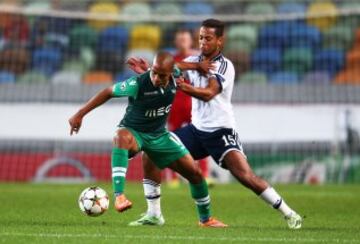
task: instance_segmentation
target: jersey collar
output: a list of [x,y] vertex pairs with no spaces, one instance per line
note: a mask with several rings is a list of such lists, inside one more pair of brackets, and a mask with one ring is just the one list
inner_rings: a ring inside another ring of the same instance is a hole
[[[211,61],[216,61],[222,58],[223,58],[223,56],[222,52],[219,52],[219,54],[212,58]],[[199,55],[199,62],[202,62],[204,59],[204,57],[201,53],[201,55]]]

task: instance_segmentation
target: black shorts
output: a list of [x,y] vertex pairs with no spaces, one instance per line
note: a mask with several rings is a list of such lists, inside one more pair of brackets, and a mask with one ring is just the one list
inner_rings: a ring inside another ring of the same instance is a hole
[[213,132],[207,132],[201,131],[197,129],[191,124],[176,130],[173,132],[181,141],[188,150],[194,159],[197,160],[204,158],[210,155],[220,167],[227,168],[223,164],[223,159],[227,153],[233,150],[239,151],[241,153],[246,157],[243,151],[242,145],[239,140],[237,132],[233,129],[227,128],[220,129]]

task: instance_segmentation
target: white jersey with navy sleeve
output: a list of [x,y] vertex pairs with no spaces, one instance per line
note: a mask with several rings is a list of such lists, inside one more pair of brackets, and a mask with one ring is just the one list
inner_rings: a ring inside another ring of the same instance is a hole
[[[206,102],[196,98],[192,97],[192,123],[198,130],[210,132],[223,128],[235,128],[235,121],[231,103],[231,98],[234,84],[235,72],[232,62],[221,54],[220,54],[213,59],[216,68],[210,72],[207,76],[202,76],[197,70],[188,70],[185,74],[186,77],[194,87],[200,87],[205,88],[208,84],[208,78],[212,76],[217,79],[221,87],[221,92],[211,99],[210,101]],[[199,62],[202,60],[202,56],[191,56],[183,60],[187,62]]]

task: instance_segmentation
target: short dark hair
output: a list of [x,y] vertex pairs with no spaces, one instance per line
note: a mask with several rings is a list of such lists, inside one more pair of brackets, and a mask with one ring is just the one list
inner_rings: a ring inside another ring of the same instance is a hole
[[205,27],[209,28],[213,28],[215,29],[215,33],[217,37],[219,37],[223,36],[224,32],[225,25],[224,24],[222,21],[215,19],[207,19],[202,22],[202,26]]

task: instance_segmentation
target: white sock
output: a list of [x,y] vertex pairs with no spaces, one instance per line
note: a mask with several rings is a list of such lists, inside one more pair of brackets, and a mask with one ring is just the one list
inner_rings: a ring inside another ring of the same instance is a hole
[[149,216],[153,216],[160,217],[161,215],[160,197],[161,195],[160,184],[148,179],[143,179],[143,184],[144,192],[146,199],[148,207],[147,213]]
[[276,209],[281,212],[284,216],[287,216],[294,212],[285,202],[281,197],[273,188],[269,186],[269,187],[264,190],[260,195],[260,196],[265,202],[269,204],[275,209]]

